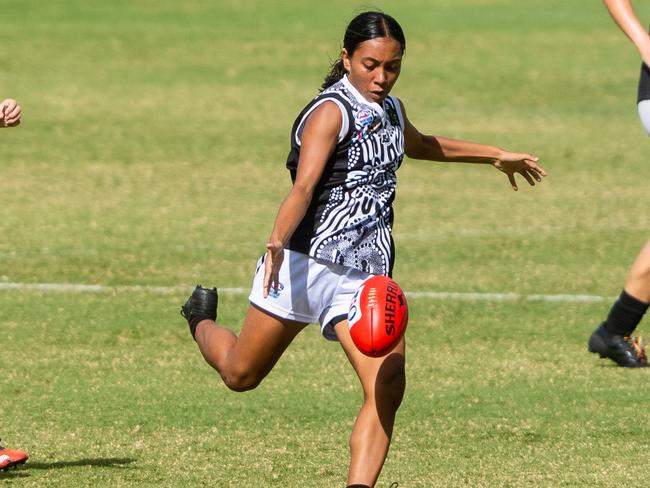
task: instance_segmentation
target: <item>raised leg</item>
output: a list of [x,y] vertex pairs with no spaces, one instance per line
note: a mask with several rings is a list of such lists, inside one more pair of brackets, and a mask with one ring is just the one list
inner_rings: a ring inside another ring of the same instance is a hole
[[255,388],[272,369],[288,346],[296,336],[307,324],[299,322],[279,319],[250,305],[239,338],[230,330],[210,320],[203,320],[197,324],[195,339],[206,362],[219,372],[226,386],[235,391],[245,391]]
[[588,342],[588,350],[603,357],[609,358],[621,366],[635,368],[648,366],[646,354],[644,350],[629,339],[646,312],[650,301],[650,241],[648,241],[637,256],[628,274],[624,290],[613,304],[606,319],[591,335]]

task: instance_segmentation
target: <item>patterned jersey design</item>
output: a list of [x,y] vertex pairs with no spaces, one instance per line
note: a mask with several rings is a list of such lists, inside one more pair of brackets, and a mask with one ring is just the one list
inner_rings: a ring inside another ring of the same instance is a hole
[[373,274],[391,275],[394,249],[392,235],[393,214],[392,203],[395,197],[396,173],[404,157],[404,140],[399,101],[389,96],[381,105],[365,101],[345,78],[323,92],[305,108],[296,121],[292,135],[293,146],[287,164],[294,179],[299,156],[299,139],[302,123],[313,106],[330,97],[346,108],[342,112],[349,129],[339,142],[318,185],[307,214],[298,227],[287,247],[314,257]]

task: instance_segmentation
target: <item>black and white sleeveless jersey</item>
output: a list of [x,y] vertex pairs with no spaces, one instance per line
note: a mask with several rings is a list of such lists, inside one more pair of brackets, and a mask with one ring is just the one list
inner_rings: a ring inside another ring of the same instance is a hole
[[382,104],[367,102],[346,77],[322,92],[304,108],[294,123],[291,134],[291,148],[286,165],[294,182],[299,161],[302,129],[309,114],[323,102],[332,101],[340,107],[343,121],[335,151],[327,162],[324,172],[316,187],[311,204],[286,247],[313,257],[374,274],[391,275],[394,257],[394,246],[392,236],[393,213],[392,204],[395,197],[396,173],[404,157],[404,123],[399,100],[389,96]]

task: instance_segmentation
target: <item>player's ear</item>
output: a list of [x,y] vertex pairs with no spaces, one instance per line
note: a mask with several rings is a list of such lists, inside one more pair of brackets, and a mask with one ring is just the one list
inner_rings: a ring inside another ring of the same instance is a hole
[[351,70],[351,64],[350,57],[347,50],[348,49],[342,48],[340,56],[341,60],[342,60],[345,71],[349,73]]

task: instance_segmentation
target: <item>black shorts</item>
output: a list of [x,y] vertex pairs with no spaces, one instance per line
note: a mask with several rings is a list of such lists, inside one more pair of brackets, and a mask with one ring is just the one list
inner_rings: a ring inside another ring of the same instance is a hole
[[650,99],[650,71],[649,67],[644,63],[641,68],[641,72],[639,81],[637,102]]

